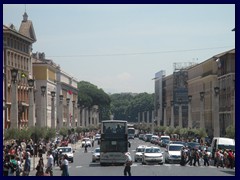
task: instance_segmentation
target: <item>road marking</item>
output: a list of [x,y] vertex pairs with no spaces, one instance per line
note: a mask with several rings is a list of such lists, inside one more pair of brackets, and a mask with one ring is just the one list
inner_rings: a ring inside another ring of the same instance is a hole
[[81,168],[83,166],[76,166],[76,168]]

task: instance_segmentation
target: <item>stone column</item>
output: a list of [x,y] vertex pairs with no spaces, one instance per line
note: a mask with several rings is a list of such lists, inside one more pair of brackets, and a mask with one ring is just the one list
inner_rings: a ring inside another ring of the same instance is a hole
[[92,106],[89,110],[90,116],[90,125],[93,125],[93,121],[92,123],[93,119],[93,109]]
[[40,120],[41,127],[46,127],[47,125],[46,110],[47,110],[46,101],[46,97],[45,97],[47,93],[46,90],[46,86],[41,86],[41,106],[42,112]]
[[[15,128],[16,130],[18,127],[18,118],[19,120],[18,113],[18,98],[17,85],[18,87],[17,82],[17,78],[18,70],[16,69],[12,69],[11,72],[12,76],[11,87],[11,102],[10,119],[10,124],[11,122],[10,127],[11,129]],[[13,73],[16,73],[15,80],[13,77]],[[13,72],[14,71],[16,72]]]
[[192,126],[192,115],[191,112],[192,114],[191,105],[192,97],[190,94],[188,97],[188,128],[190,128],[191,130]]
[[59,107],[58,122],[58,130],[62,128],[63,126],[63,95],[59,95]]
[[233,81],[233,88],[234,86],[233,93],[233,111],[232,115],[233,119],[233,127],[235,127],[235,99],[236,101],[235,94],[235,78]]
[[174,127],[174,101],[171,101],[171,122],[170,126],[173,127]]
[[167,104],[166,101],[163,105],[164,109],[164,121],[163,126],[165,126],[166,128],[167,124],[167,116],[166,118],[167,113],[166,112]]
[[142,123],[145,123],[145,112],[142,112]]
[[28,127],[34,127],[35,125],[35,111],[34,98],[34,94],[33,90],[34,91],[33,87],[30,86],[29,89],[29,110],[28,123]]
[[183,127],[182,122],[182,99],[179,99],[179,127],[182,128]]
[[153,135],[154,132],[154,109],[152,112],[152,116],[151,129]]
[[148,110],[147,112],[147,127],[149,127],[149,120],[150,116],[149,118],[150,114]]
[[86,127],[90,126],[89,125],[89,108],[86,108],[86,112],[85,110],[86,114]]
[[219,87],[214,87],[214,97],[215,103],[213,104],[214,108],[213,106],[214,113],[213,111],[214,119],[213,117],[214,123],[214,134],[213,132],[214,137],[220,137],[220,130],[219,115]]
[[205,128],[204,111],[204,98],[205,92],[200,92],[200,128]]
[[75,116],[75,101],[72,101],[73,106],[72,119],[72,128],[75,128],[76,127]]
[[67,105],[66,116],[67,122],[66,123],[66,127],[69,128],[70,126],[70,119],[69,108],[70,98],[67,98],[66,101]]
[[53,91],[51,91],[51,97],[52,95],[51,102],[51,128],[56,128],[56,124],[55,113],[55,92]]
[[85,118],[86,120],[85,115],[85,110],[84,105],[81,109],[82,111],[82,115],[81,113],[82,117],[81,115],[82,119],[81,117],[82,127],[86,127]]

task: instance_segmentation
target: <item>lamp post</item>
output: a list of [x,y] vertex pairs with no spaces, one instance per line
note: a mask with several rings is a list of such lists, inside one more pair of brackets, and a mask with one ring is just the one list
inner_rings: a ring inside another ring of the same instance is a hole
[[47,126],[47,122],[45,121],[47,121],[46,116],[46,105],[45,100],[46,86],[41,86],[41,91],[42,99],[41,97],[42,101],[41,100],[42,104],[41,102],[42,107],[41,105],[42,109],[42,116],[40,120],[41,127],[43,127]]
[[204,98],[205,92],[200,92],[200,102],[201,100],[200,105],[200,128],[205,128],[204,112]]
[[34,81],[36,80],[32,79],[28,79],[29,91],[29,114],[28,123],[28,127],[32,127],[35,126],[35,114],[34,99]]
[[55,121],[56,123],[55,116],[55,96],[56,92],[55,91],[51,91],[51,98],[52,96],[51,101],[51,128],[56,128],[56,124]]
[[191,110],[192,112],[191,107],[192,95],[189,95],[188,98],[188,128],[192,128],[192,121]]
[[163,105],[164,109],[164,123],[163,124],[166,128],[167,124],[167,116],[166,118],[167,112],[166,114],[167,103],[165,101]]
[[63,126],[63,95],[59,95],[59,107],[58,122],[59,122],[58,125],[58,130],[60,130]]
[[67,114],[66,112],[67,116],[67,128],[69,128],[70,124],[70,119],[69,112],[69,108],[70,98],[68,98],[66,99],[67,107]]
[[75,121],[75,101],[73,99],[72,103],[73,105],[73,109],[72,122],[72,128],[74,128],[76,124]]
[[174,127],[174,101],[171,101],[171,122],[170,126],[173,127]]
[[220,135],[220,128],[219,123],[220,125],[219,120],[219,87],[214,87],[214,96],[215,94],[214,99],[215,99],[214,108],[214,137],[219,137]]
[[18,128],[18,98],[17,87],[17,83],[18,69],[14,69],[16,68],[12,69],[11,70],[11,75],[12,79],[11,84],[11,103],[10,120],[10,127],[11,129],[16,128]]

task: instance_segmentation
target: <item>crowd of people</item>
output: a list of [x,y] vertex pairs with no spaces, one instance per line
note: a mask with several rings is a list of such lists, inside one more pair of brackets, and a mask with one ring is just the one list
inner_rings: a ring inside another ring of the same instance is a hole
[[225,149],[224,150],[218,149],[215,153],[211,155],[211,152],[209,151],[207,146],[203,149],[197,148],[193,148],[183,147],[181,151],[181,160],[180,165],[184,166],[188,164],[188,165],[193,166],[201,166],[201,163],[202,161],[204,166],[209,166],[211,160],[212,162],[213,160],[213,165],[217,167],[228,168],[229,168],[233,169],[235,166],[235,152],[231,150]]

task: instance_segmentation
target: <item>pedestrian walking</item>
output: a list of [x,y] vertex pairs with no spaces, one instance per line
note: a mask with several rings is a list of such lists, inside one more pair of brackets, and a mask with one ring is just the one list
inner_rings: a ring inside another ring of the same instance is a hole
[[205,167],[206,165],[209,166],[209,156],[207,152],[207,150],[205,150],[203,155],[204,165]]
[[125,152],[126,160],[124,171],[124,176],[127,176],[128,173],[128,176],[131,176],[131,171],[132,159],[129,152],[127,152],[126,154]]
[[234,156],[232,150],[229,150],[228,155],[229,165],[232,170],[234,166]]
[[53,163],[54,163],[53,160],[52,152],[50,151],[48,151],[48,155],[47,159],[48,157],[46,169],[45,173],[47,174],[50,173],[50,176],[53,176],[53,169],[52,171]]
[[36,176],[44,176],[44,164],[42,156],[39,160],[39,161],[36,167],[37,173],[36,171]]
[[63,156],[63,160],[61,166],[62,173],[61,176],[69,176],[69,172],[68,168],[69,168],[68,156],[66,154]]
[[25,157],[26,155],[25,159],[26,157],[23,171],[23,176],[29,176],[31,166],[30,153],[28,152],[27,151]]

